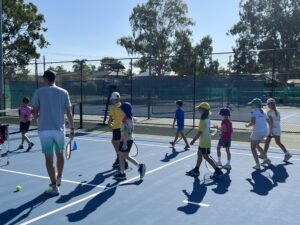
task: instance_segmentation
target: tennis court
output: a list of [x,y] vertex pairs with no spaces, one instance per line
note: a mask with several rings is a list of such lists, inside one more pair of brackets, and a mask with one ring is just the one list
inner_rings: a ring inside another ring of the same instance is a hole
[[[10,158],[10,165],[0,167],[1,187],[0,224],[9,224],[121,224],[194,224],[200,222],[204,224],[213,224],[217,223],[226,224],[297,224],[300,219],[300,215],[295,212],[300,206],[299,200],[300,194],[300,177],[296,174],[299,170],[300,152],[295,149],[290,152],[294,155],[289,164],[282,161],[283,155],[279,149],[271,148],[268,154],[273,163],[259,172],[252,169],[254,162],[247,143],[243,144],[232,144],[232,170],[225,173],[220,179],[213,181],[208,178],[209,172],[203,163],[201,167],[199,179],[184,175],[186,171],[194,167],[196,156],[196,145],[187,151],[183,150],[184,146],[181,142],[173,151],[169,146],[167,138],[137,135],[135,139],[139,147],[139,154],[136,158],[140,161],[146,163],[147,173],[142,181],[137,171],[131,164],[127,172],[127,180],[119,183],[113,179],[113,175],[116,171],[111,168],[114,157],[112,146],[110,142],[111,136],[106,133],[80,133],[76,138],[78,150],[73,152],[70,160],[65,162],[64,177],[59,196],[49,198],[42,193],[49,183],[36,131],[30,133],[32,140],[36,143],[30,152],[12,151],[18,147],[20,137],[16,134],[10,137],[10,144],[12,152]],[[217,142],[213,142],[212,156],[216,156],[215,147]],[[15,192],[16,185],[21,185],[23,190]]]

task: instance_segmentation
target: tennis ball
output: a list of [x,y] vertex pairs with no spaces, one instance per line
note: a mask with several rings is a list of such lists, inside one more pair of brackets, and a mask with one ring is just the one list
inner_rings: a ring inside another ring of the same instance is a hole
[[16,191],[19,191],[23,188],[19,185],[16,186]]

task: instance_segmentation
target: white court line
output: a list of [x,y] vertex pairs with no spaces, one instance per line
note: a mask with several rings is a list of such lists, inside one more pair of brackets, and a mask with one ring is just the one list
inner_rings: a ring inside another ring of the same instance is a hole
[[285,120],[298,114],[298,112],[294,113],[290,115],[286,116],[282,118],[281,119],[281,120]]
[[187,200],[183,200],[182,202],[184,203],[197,205],[203,207],[210,207],[210,205],[205,203],[192,202]]
[[[0,171],[11,173],[22,175],[24,175],[34,177],[45,179],[48,179],[49,181],[49,177],[38,175],[33,174],[29,173],[21,172],[12,170],[2,169],[0,167]],[[76,181],[66,180],[67,179],[62,179],[63,182],[75,184],[81,184],[83,186],[87,186],[98,187],[104,189],[105,187],[105,186],[89,184],[88,183],[84,183]]]
[[[51,215],[61,211],[65,209],[78,204],[94,197],[98,195],[99,194],[103,193],[117,187],[122,185],[123,184],[129,183],[140,178],[141,177],[137,176],[130,179],[108,188],[102,191],[97,192],[84,198],[80,199],[76,201],[54,210],[40,216],[34,218],[30,220],[20,224],[21,225],[25,225],[33,223]],[[194,153],[189,155],[174,161],[170,163],[164,165],[155,169],[151,170],[146,173],[146,175],[148,175],[176,163],[191,157],[197,154],[198,153]]]

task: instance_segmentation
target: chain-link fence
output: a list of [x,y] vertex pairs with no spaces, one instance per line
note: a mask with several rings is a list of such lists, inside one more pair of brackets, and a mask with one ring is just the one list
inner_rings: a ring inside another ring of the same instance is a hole
[[[97,122],[105,123],[107,118],[107,110],[110,103],[109,98],[111,92],[116,91],[120,92],[122,101],[132,102],[135,116],[149,118],[173,118],[175,109],[175,101],[179,99],[184,101],[185,118],[193,120],[193,125],[197,116],[194,109],[196,104],[202,101],[208,101],[212,107],[212,119],[220,120],[218,113],[219,109],[225,106],[232,109],[232,121],[249,121],[249,109],[246,105],[253,97],[259,97],[264,101],[270,97],[276,98],[280,109],[283,113],[282,122],[293,125],[285,131],[300,132],[300,116],[299,112],[300,100],[300,69],[297,64],[282,72],[276,64],[276,60],[271,62],[269,67],[265,66],[259,67],[259,56],[260,52],[256,52],[258,72],[247,73],[243,72],[232,72],[235,65],[233,61],[234,53],[215,53],[203,59],[199,56],[185,56],[185,61],[176,57],[164,57],[164,60],[150,57],[118,59],[108,58],[97,60],[80,60],[60,62],[39,62],[33,63],[26,67],[27,74],[22,74],[22,70],[18,70],[16,65],[4,67],[5,75],[5,108],[18,108],[24,96],[32,97],[35,90],[43,85],[42,75],[45,70],[50,69],[56,71],[57,75],[56,83],[69,91],[73,103],[78,105],[75,111],[80,120],[81,128],[84,120],[97,120]],[[263,51],[263,57],[278,58],[282,52],[272,51]],[[296,123],[290,122],[292,118],[299,118]],[[14,76],[7,74],[14,71]],[[214,66],[218,61],[218,69]]]

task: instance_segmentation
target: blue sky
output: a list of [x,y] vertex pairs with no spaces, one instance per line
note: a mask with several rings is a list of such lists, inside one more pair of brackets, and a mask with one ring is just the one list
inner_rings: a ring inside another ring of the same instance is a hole
[[[77,58],[95,59],[99,59],[107,56],[117,58],[128,57],[127,53],[124,48],[116,44],[117,39],[123,36],[131,35],[131,30],[129,20],[133,7],[146,1],[144,0],[49,0],[27,0],[24,2],[33,2],[44,16],[46,20],[45,25],[48,29],[45,35],[51,45],[46,49],[40,50],[41,55],[46,57],[46,61],[67,60],[73,60]],[[188,16],[197,24],[192,28],[193,32],[193,43],[199,42],[204,35],[210,35],[213,39],[214,52],[231,51],[235,38],[231,36],[227,36],[226,33],[239,19],[239,0],[184,0],[189,9]]]

